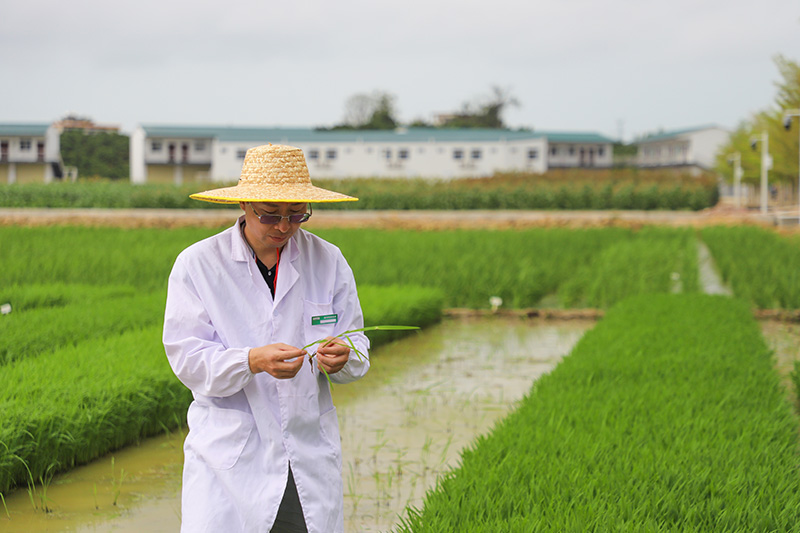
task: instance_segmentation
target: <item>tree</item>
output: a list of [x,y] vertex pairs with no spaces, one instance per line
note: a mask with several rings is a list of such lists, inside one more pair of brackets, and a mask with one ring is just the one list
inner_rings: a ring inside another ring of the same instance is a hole
[[520,107],[519,101],[510,94],[510,90],[493,85],[491,97],[479,99],[476,103],[465,103],[461,112],[449,117],[443,122],[442,127],[449,128],[482,128],[501,129],[506,127],[502,118],[502,113],[509,107]]
[[396,113],[394,96],[386,92],[376,90],[369,94],[356,94],[348,98],[345,105],[345,113],[344,122],[330,129],[343,130],[367,129],[376,130],[395,129],[398,123],[395,117]]
[[79,177],[99,177],[111,179],[127,179],[129,175],[129,137],[116,133],[90,133],[79,130],[67,130],[62,133],[60,139],[60,148],[63,161],[66,166],[73,166],[77,168]]
[[777,92],[775,100],[775,107],[757,113],[750,119],[742,122],[731,135],[728,142],[717,153],[716,170],[732,182],[733,169],[728,160],[737,151],[741,156],[743,181],[757,183],[760,179],[761,152],[760,146],[754,151],[751,146],[751,140],[765,132],[769,135],[769,151],[773,161],[770,177],[770,182],[796,183],[798,178],[798,129],[800,125],[797,119],[793,119],[791,132],[787,132],[784,127],[784,114],[787,109],[800,109],[800,65],[796,62],[779,55],[774,60],[783,79],[776,82]]

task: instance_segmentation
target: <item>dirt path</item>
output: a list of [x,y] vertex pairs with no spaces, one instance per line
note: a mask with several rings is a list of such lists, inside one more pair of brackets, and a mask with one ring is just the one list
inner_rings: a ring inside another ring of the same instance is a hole
[[[557,227],[574,228],[597,227],[640,227],[646,225],[659,225],[700,227],[710,225],[731,225],[742,224],[774,226],[774,217],[746,210],[724,207],[715,208],[698,212],[680,211],[534,211],[508,210],[430,211],[422,210],[400,211],[383,210],[379,211],[362,210],[346,211],[318,209],[308,223],[308,228],[347,227],[368,227],[384,229],[402,229],[423,230],[451,228],[456,229],[517,229],[535,227]],[[133,228],[156,227],[205,227],[214,228],[227,226],[241,212],[237,209],[196,209],[192,210],[172,209],[50,209],[0,208],[0,225],[36,226],[67,225],[107,226]]]

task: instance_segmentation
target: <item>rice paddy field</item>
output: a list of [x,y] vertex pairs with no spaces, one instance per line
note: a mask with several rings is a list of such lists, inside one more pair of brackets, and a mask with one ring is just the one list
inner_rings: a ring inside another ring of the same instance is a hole
[[[550,374],[531,383],[531,390],[508,417],[465,449],[457,466],[442,476],[420,506],[408,510],[396,528],[400,531],[800,531],[800,481],[796,414],[753,316],[753,309],[800,310],[799,239],[756,227],[646,228],[400,231],[359,229],[320,229],[313,232],[338,245],[354,269],[367,325],[391,323],[425,327],[441,320],[443,309],[599,309],[606,314]],[[167,275],[176,256],[186,246],[217,231],[197,228],[135,230],[65,226],[40,227],[0,227],[0,368],[0,494],[42,486],[55,474],[152,435],[183,427],[190,394],[169,371],[160,338]],[[698,241],[707,247],[733,297],[705,296],[698,272]],[[377,345],[402,332],[370,332]],[[31,498],[45,512],[48,501]],[[0,522],[14,519],[0,508]]]

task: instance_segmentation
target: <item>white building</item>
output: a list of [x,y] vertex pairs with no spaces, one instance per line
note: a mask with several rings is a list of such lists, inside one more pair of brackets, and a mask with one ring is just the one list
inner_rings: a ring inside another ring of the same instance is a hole
[[0,124],[0,184],[27,183],[48,183],[63,177],[63,169],[60,153],[60,132],[57,127],[49,124],[37,124]]
[[131,181],[135,183],[157,182],[178,184],[197,181],[228,182],[237,180],[248,148],[267,143],[293,145],[304,151],[311,175],[318,178],[396,177],[447,178],[489,176],[496,172],[523,171],[542,173],[553,167],[610,167],[612,163],[612,140],[595,133],[539,132],[483,129],[448,129],[414,128],[390,130],[324,131],[302,128],[253,128],[158,126],[142,125],[133,132],[130,143],[130,161]]
[[716,126],[702,126],[693,128],[650,134],[635,142],[638,149],[636,161],[637,166],[642,168],[655,167],[685,167],[691,170],[708,170],[714,167],[717,151],[729,139],[729,133],[726,129]]

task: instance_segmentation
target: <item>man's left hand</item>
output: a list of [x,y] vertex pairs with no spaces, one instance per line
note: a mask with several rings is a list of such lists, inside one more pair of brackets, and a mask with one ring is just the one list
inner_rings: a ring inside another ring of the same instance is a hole
[[350,348],[343,339],[338,338],[326,337],[327,343],[321,344],[317,351],[317,357],[318,365],[329,374],[333,374],[339,371],[345,366],[349,359]]

